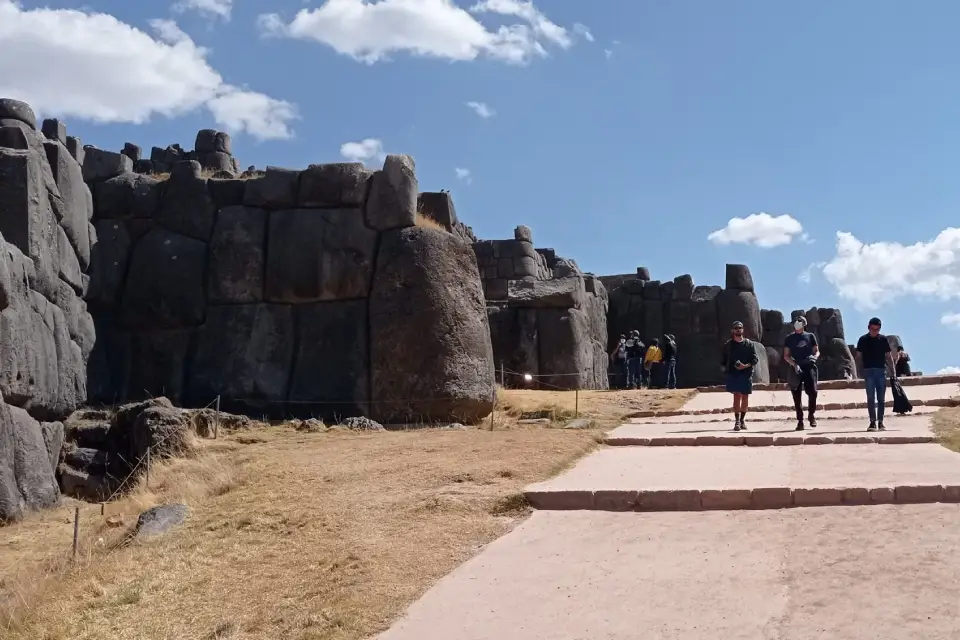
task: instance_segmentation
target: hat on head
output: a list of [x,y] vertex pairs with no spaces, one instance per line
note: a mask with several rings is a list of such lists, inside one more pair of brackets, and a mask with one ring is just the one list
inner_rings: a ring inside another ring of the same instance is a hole
[[798,322],[802,323],[805,328],[807,325],[807,321],[805,317],[803,316],[798,316],[794,322]]
[[743,323],[740,321],[735,321],[732,325],[732,329],[742,328],[744,327]]
[[880,327],[882,326],[881,320],[876,317],[872,317],[868,322],[868,326],[875,326],[873,325]]
[[639,331],[637,330],[632,330],[631,335],[635,336],[639,336]]

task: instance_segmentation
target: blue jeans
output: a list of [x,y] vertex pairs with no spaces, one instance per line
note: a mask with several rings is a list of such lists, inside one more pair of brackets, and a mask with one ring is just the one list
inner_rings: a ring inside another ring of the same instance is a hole
[[866,389],[869,419],[871,423],[883,422],[886,384],[886,368],[867,368],[862,371]]
[[676,359],[671,359],[665,363],[666,371],[666,380],[665,385],[667,389],[675,389],[677,385],[676,372]]
[[642,372],[643,358],[636,357],[634,358],[629,358],[627,362],[628,369],[627,380],[627,387],[629,388],[635,386],[640,387],[642,383],[641,380]]

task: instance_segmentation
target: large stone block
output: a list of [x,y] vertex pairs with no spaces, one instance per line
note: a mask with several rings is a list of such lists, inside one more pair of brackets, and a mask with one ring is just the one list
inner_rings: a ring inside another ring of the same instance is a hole
[[844,340],[845,338],[843,322],[841,313],[839,309],[827,308],[818,309],[820,322],[819,327],[819,338],[824,342],[836,339]]
[[246,181],[243,204],[247,206],[271,209],[287,209],[296,207],[299,193],[299,180],[301,175],[299,171],[268,166],[263,177],[253,178]]
[[659,300],[644,300],[644,331],[641,335],[647,345],[653,338],[661,339],[665,331],[663,319],[664,317],[664,303]]
[[75,251],[62,227],[56,225],[55,229],[57,241],[58,258],[56,259],[59,269],[58,274],[60,279],[66,282],[75,289],[78,293],[82,293],[83,287],[81,266]]
[[299,333],[290,388],[291,411],[312,415],[337,418],[369,414],[370,368],[368,330],[368,312],[366,300],[339,301],[295,306]]
[[251,304],[209,306],[206,323],[197,330],[194,353],[188,376],[187,388],[188,404],[195,406],[204,406],[221,394],[221,407],[229,411],[276,411],[287,398],[288,384],[294,348],[293,308],[288,305]]
[[92,195],[82,176],[81,168],[65,146],[57,142],[47,140],[44,144],[44,150],[63,203],[62,216],[59,223],[65,232],[84,271],[89,267],[90,255],[90,241],[88,233],[88,226],[93,214]]
[[[451,194],[447,192],[423,192],[418,195],[417,202],[417,210],[423,215],[434,220],[448,230],[453,230],[459,221]],[[533,242],[528,237],[527,242]]]
[[525,381],[515,374],[526,374],[537,375],[539,371],[539,341],[537,323],[537,309],[518,309],[500,306],[488,306],[487,311],[495,364],[498,370],[501,366],[507,371],[516,372],[505,376],[508,385],[512,387],[525,386]]
[[61,280],[59,284],[59,296],[56,304],[63,312],[70,337],[80,348],[85,362],[96,342],[96,334],[92,316],[88,313],[86,303],[71,286]]
[[746,265],[738,264],[726,264],[726,270],[725,289],[730,290],[747,291],[754,292],[754,285],[751,272]]
[[85,182],[97,182],[109,179],[124,173],[129,173],[133,171],[133,160],[124,154],[99,149],[92,147],[87,147],[82,165],[82,172]]
[[208,289],[210,304],[259,302],[263,300],[266,244],[266,227],[267,215],[265,210],[240,206],[223,208],[219,213],[210,244],[209,280]]
[[692,300],[693,294],[695,287],[692,276],[688,274],[684,274],[674,278],[673,283],[674,284],[672,296],[674,300],[683,301],[688,301]]
[[0,98],[0,119],[7,119],[16,120],[22,122],[35,130],[37,126],[36,116],[29,104],[21,101],[9,98]]
[[311,165],[301,173],[299,184],[298,206],[305,208],[339,208],[362,207],[366,199],[369,183],[374,172],[365,169],[362,163],[332,163]]
[[46,119],[42,121],[41,132],[47,140],[58,142],[64,146],[66,143],[66,127],[64,123],[56,119]]
[[97,219],[153,218],[158,212],[165,183],[146,175],[131,172],[118,175],[93,185],[93,192]]
[[170,177],[165,183],[160,207],[156,217],[158,224],[169,230],[202,241],[208,241],[214,225],[215,207],[207,185],[207,179],[202,177],[199,163],[192,161],[175,164]]
[[717,299],[720,336],[729,335],[730,328],[735,321],[741,321],[744,326],[744,337],[759,342],[761,341],[760,307],[755,294],[751,291],[726,289],[720,292]]
[[88,228],[95,231],[96,241],[91,253],[90,282],[87,299],[91,304],[110,307],[118,303],[127,269],[131,242],[126,226],[117,220],[97,220],[94,226]]
[[405,155],[387,155],[382,169],[373,175],[369,196],[366,206],[366,217],[368,226],[379,231],[384,231],[408,227],[415,224],[418,190],[418,182],[415,171],[415,164],[412,157]]
[[199,131],[196,137],[194,149],[196,153],[200,154],[213,153],[221,153],[230,154],[232,151],[231,139],[229,134],[211,129],[204,129]]
[[376,245],[376,233],[364,225],[362,213],[354,209],[319,210],[315,209],[296,209],[271,212],[269,218],[266,282],[266,299],[273,302],[314,302],[368,297],[370,291]]
[[3,213],[0,217],[0,233],[8,241],[33,260],[35,267],[32,276],[31,287],[53,300],[57,296],[57,286],[59,250],[56,219],[49,199],[50,189],[57,190],[46,161],[46,156],[41,145],[39,150],[33,147],[25,151],[0,149],[0,201],[3,205]]
[[[51,507],[57,504],[60,494],[51,462],[51,453],[45,440],[43,427],[25,411],[17,407],[10,407],[0,399],[0,523],[19,520],[28,511]],[[56,445],[56,441],[50,441],[51,448]],[[59,456],[59,447],[56,452]]]
[[593,371],[594,367],[593,343],[590,336],[588,316],[582,311],[575,309],[539,309],[538,316],[539,339],[542,347],[540,351],[540,376],[538,380],[553,389],[591,388],[594,383]]
[[692,313],[692,332],[697,334],[711,336],[716,339],[720,334],[720,326],[718,304],[718,298],[722,289],[717,286],[699,286],[694,289]]
[[185,328],[203,324],[205,305],[206,243],[163,229],[154,229],[146,234],[136,246],[130,262],[129,273],[124,287],[121,317],[123,327],[136,331]]
[[133,332],[130,338],[130,360],[137,365],[130,369],[128,393],[126,400],[138,400],[156,397],[165,397],[178,406],[183,400],[185,368],[193,330],[173,330],[167,331]]
[[[377,419],[382,423],[455,420],[468,423],[487,415],[492,410],[494,389],[493,356],[484,298],[474,255],[469,245],[442,230],[414,227],[384,233],[381,238],[369,308],[371,333],[371,394]],[[402,372],[417,372],[413,376]]]
[[586,294],[583,277],[568,277],[533,282],[512,280],[508,282],[508,302],[510,306],[532,308],[581,308]]

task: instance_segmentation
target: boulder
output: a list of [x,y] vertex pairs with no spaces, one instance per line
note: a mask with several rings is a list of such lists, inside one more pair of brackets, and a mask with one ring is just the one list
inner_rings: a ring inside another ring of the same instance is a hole
[[755,384],[765,384],[770,382],[770,371],[767,350],[758,340],[751,339],[751,342],[757,355],[758,362],[751,371],[752,379]]
[[720,336],[728,336],[732,324],[736,321],[741,321],[744,326],[744,337],[759,343],[761,336],[760,307],[755,294],[751,291],[725,289],[718,294],[717,299]]
[[290,305],[255,304],[209,306],[205,323],[197,332],[194,352],[188,374],[186,403],[190,406],[205,406],[221,394],[221,408],[236,413],[274,412],[278,406],[272,403],[286,401],[295,341],[293,310]]
[[726,268],[725,289],[730,290],[747,291],[754,292],[754,284],[751,272],[746,265],[736,264],[727,264]]
[[129,142],[126,142],[121,152],[122,154],[127,156],[135,163],[140,162],[142,155],[142,150],[140,146]]
[[566,277],[547,280],[529,282],[512,280],[508,281],[508,304],[513,307],[536,308],[581,308],[586,294],[583,277]]
[[515,228],[514,235],[515,239],[521,241],[531,243],[533,242],[532,236],[532,232],[530,228],[524,225],[520,225]]
[[339,423],[339,426],[352,430],[359,431],[385,431],[385,428],[379,423],[367,417],[361,417],[349,417]]
[[96,205],[96,216],[98,220],[106,219],[153,218],[159,211],[163,189],[166,183],[142,174],[130,172],[118,175],[93,185],[94,200]]
[[88,229],[93,213],[92,195],[82,176],[82,169],[64,145],[58,142],[48,141],[43,144],[46,156],[63,202],[63,214],[59,222],[71,244],[84,271],[89,267],[91,250]]
[[209,273],[208,284],[210,304],[231,303],[250,303],[263,301],[266,245],[266,232],[267,212],[262,209],[240,206],[224,207],[219,213],[210,244]]
[[689,301],[692,299],[695,286],[692,276],[688,274],[684,274],[674,278],[673,283],[673,288],[672,299],[680,301]]
[[781,375],[781,361],[782,355],[780,350],[773,347],[767,346],[765,347],[766,355],[766,360],[768,364],[769,377],[771,382],[785,381],[785,377]]
[[30,128],[35,130],[37,126],[36,116],[29,104],[18,100],[7,98],[0,98],[0,119],[7,119],[16,120],[28,125]]
[[299,193],[299,187],[300,171],[268,166],[264,175],[259,177],[246,180],[243,204],[247,206],[271,209],[287,209],[296,207]]
[[133,537],[139,540],[147,540],[163,534],[185,522],[189,514],[189,510],[186,504],[171,504],[154,507],[141,513],[134,529]]
[[9,406],[0,399],[0,522],[17,521],[28,511],[52,507],[59,502],[60,493],[41,425],[21,408]]
[[835,339],[840,339],[844,341],[845,337],[842,316],[839,309],[827,308],[821,308],[819,311],[819,337],[822,342],[826,342]]
[[161,406],[151,406],[139,413],[132,429],[129,455],[129,460],[138,461],[145,457],[149,448],[152,461],[182,455],[190,449],[191,426],[187,415],[181,409]]
[[121,318],[123,328],[137,331],[185,328],[203,324],[206,304],[205,295],[206,243],[163,229],[154,229],[145,235],[136,246],[132,256],[123,295]]
[[821,358],[819,364],[820,378],[826,380],[838,380],[847,377],[854,378],[858,377],[858,368],[854,357],[849,347],[842,338],[832,338],[821,343]]
[[355,209],[294,209],[271,212],[269,222],[266,276],[266,300],[273,302],[299,303],[361,298],[369,295],[373,273],[377,234],[365,226],[361,212]]
[[369,414],[370,380],[367,300],[348,300],[295,306],[296,324],[299,331],[290,388],[289,399],[297,404],[292,407],[302,414],[320,416],[328,418]]
[[374,173],[364,168],[363,163],[332,163],[310,165],[301,174],[299,183],[298,206],[302,208],[343,208],[362,207],[366,199],[370,180]]
[[175,164],[170,177],[164,185],[160,208],[156,215],[157,222],[166,229],[197,240],[208,241],[214,225],[215,209],[213,201],[207,186],[207,179],[200,176],[201,170],[199,163],[192,161]]
[[651,279],[650,270],[646,267],[638,267],[636,274],[637,279],[640,280],[647,281]]
[[85,146],[85,153],[82,165],[82,174],[85,181],[89,183],[103,181],[125,173],[131,173],[133,169],[133,159],[123,154]]
[[409,227],[415,224],[418,191],[418,182],[415,171],[415,164],[412,157],[405,155],[387,155],[382,170],[374,173],[366,206],[366,220],[369,227],[378,231],[385,231]]
[[[492,349],[484,300],[475,257],[471,248],[451,234],[436,229],[413,227],[382,233],[369,307],[371,378],[371,395],[378,422],[387,423],[455,421],[471,423],[491,413],[495,388]],[[417,375],[397,375],[397,363],[403,363],[404,371],[416,371]]]

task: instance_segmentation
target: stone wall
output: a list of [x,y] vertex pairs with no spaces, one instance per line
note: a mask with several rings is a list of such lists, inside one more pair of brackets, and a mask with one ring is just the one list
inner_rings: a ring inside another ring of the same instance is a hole
[[381,171],[370,171],[358,163],[315,164],[302,171],[270,167],[238,178],[205,178],[199,161],[178,161],[166,180],[134,172],[126,155],[88,148],[86,162],[94,160],[99,170],[86,172],[95,202],[94,222],[100,241],[92,264],[89,303],[97,325],[98,342],[91,359],[91,398],[104,403],[164,395],[183,407],[204,406],[219,394],[224,410],[250,414],[344,416],[371,415],[386,423],[474,419],[490,411],[493,380],[491,352],[480,283],[469,244],[443,229],[415,227],[418,190],[413,161],[408,156],[388,156]]
[[70,142],[62,125],[52,121],[45,123],[43,135],[36,130],[36,116],[27,104],[10,100],[0,100],[0,522],[19,519],[25,511],[56,505],[60,495],[55,473],[63,437],[63,420],[86,399],[86,363],[95,341],[92,319],[83,300],[89,284],[87,273],[97,236],[90,223],[93,205],[77,159],[78,141]]
[[[211,174],[223,173],[219,177],[231,177],[240,173],[238,160],[232,155],[232,140],[228,133],[209,129],[198,131],[193,151],[186,151],[178,144],[173,144],[166,147],[152,147],[149,159],[142,156],[142,148],[134,143],[127,142],[119,153],[131,159],[130,171],[138,173],[159,175],[170,173],[177,164],[184,161],[197,161],[204,172]],[[45,129],[51,123],[49,127],[63,127],[57,120],[49,120],[44,123]],[[81,148],[83,153],[96,147],[92,145],[86,145]],[[252,166],[248,171],[255,171]]]
[[620,334],[637,329],[646,343],[669,332],[676,336],[678,347],[678,384],[683,387],[707,386],[721,383],[723,379],[719,366],[721,345],[729,338],[729,327],[737,319],[744,323],[745,335],[762,346],[763,353],[758,353],[761,364],[755,371],[754,380],[760,383],[786,381],[787,369],[782,357],[785,337],[794,331],[792,322],[801,314],[807,319],[809,331],[816,335],[821,346],[820,380],[836,380],[857,376],[857,366],[846,342],[841,311],[831,308],[814,308],[793,311],[788,322],[781,311],[761,309],[754,288],[752,275],[746,266],[727,264],[725,286],[695,286],[690,275],[682,275],[668,282],[652,281],[647,267],[639,267],[636,274],[619,274],[599,278],[610,287],[609,348],[613,347]]
[[[548,389],[608,389],[607,358],[605,347],[608,299],[605,287],[594,275],[582,273],[574,261],[558,257],[552,249],[534,249],[531,230],[522,225],[515,230],[515,239],[474,242],[473,247],[483,281],[496,366],[508,372],[500,382],[509,387],[540,387]],[[519,374],[529,374],[535,378],[529,383]]]

